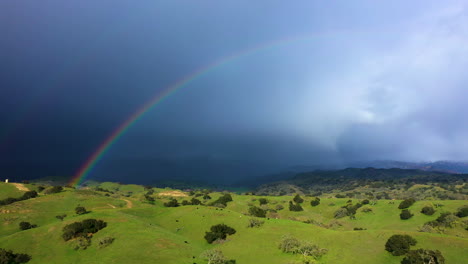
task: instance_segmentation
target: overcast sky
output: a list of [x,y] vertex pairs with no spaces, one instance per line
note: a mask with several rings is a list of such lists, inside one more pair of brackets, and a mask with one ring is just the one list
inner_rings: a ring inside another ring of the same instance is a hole
[[69,160],[76,170],[116,128],[150,99],[178,80],[216,61],[231,58],[185,86],[151,110],[124,135],[103,158],[101,164],[117,159],[161,158],[186,159],[206,157],[215,159],[278,163],[282,166],[363,160],[391,159],[404,161],[467,160],[468,150],[468,72],[468,7],[460,1],[207,1],[44,1],[0,1],[0,156],[3,161],[32,160],[56,161]]

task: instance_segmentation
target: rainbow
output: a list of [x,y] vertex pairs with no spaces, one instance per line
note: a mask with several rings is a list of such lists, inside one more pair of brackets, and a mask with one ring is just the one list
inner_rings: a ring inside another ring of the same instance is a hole
[[168,98],[182,88],[196,80],[208,74],[214,70],[235,60],[268,48],[277,47],[297,41],[307,39],[311,37],[309,34],[304,36],[297,36],[290,38],[282,39],[271,42],[261,44],[235,53],[225,57],[223,57],[195,71],[174,83],[161,92],[157,94],[136,111],[124,122],[119,126],[114,131],[94,152],[86,161],[72,178],[69,183],[69,185],[74,186],[81,185],[96,165],[116,142],[137,122],[148,112],[159,104],[164,100]]

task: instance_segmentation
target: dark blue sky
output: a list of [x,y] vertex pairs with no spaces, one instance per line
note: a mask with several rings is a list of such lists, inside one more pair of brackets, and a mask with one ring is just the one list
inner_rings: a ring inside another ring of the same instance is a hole
[[219,59],[263,45],[269,47],[239,57],[195,80],[149,112],[125,134],[106,155],[101,163],[122,159],[196,159],[239,160],[283,166],[383,159],[410,160],[466,159],[468,152],[468,126],[464,119],[467,112],[468,85],[468,8],[462,1],[309,1],[119,1],[0,1],[0,156],[3,162],[42,161],[47,164],[66,160],[70,171],[76,170],[113,131],[144,103],[179,79]]

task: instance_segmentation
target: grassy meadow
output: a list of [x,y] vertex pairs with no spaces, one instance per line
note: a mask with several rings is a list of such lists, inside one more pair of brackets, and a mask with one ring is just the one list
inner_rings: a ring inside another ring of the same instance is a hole
[[[162,205],[169,197],[160,195],[172,190],[154,188],[154,205],[142,199],[147,190],[138,185],[122,185],[115,183],[103,183],[95,185],[112,193],[86,189],[76,190],[68,187],[59,193],[46,195],[41,193],[39,197],[0,207],[0,247],[19,253],[26,253],[32,256],[30,264],[55,263],[159,263],[175,264],[208,263],[199,256],[206,250],[216,248],[221,250],[228,259],[235,259],[239,264],[275,263],[280,264],[293,263],[300,260],[300,256],[284,253],[277,247],[283,235],[290,235],[328,249],[328,253],[319,259],[316,263],[361,263],[398,264],[403,257],[396,257],[385,251],[384,246],[388,238],[395,234],[409,234],[417,240],[417,245],[411,248],[439,249],[448,264],[468,263],[468,233],[461,224],[442,233],[429,233],[417,231],[424,223],[435,219],[443,212],[455,212],[458,208],[468,204],[463,200],[418,201],[409,208],[415,216],[408,220],[400,220],[398,205],[400,201],[379,200],[373,205],[365,205],[357,210],[355,220],[348,217],[334,219],[334,212],[351,200],[356,203],[358,199],[322,197],[320,205],[314,207],[310,205],[311,197],[304,197],[303,212],[288,211],[288,202],[294,197],[290,196],[263,197],[270,202],[262,207],[273,208],[282,205],[284,209],[268,213],[263,226],[256,228],[247,228],[250,216],[246,215],[250,205],[259,206],[259,196],[231,194],[233,199],[224,209],[210,206],[194,205],[167,207]],[[65,242],[62,238],[62,229],[65,225],[90,218],[104,220],[108,226],[93,235],[91,246],[84,250],[74,250],[71,241]],[[222,223],[234,228],[238,231],[221,244],[208,244],[204,238],[205,233],[213,225]],[[19,197],[23,193],[10,184],[0,183],[0,198]],[[443,205],[431,217],[420,213],[422,207],[435,204]],[[97,242],[105,237],[115,237],[114,243],[101,249]],[[23,221],[38,224],[37,228],[21,231],[18,224]],[[79,204],[91,212],[78,216],[74,210]],[[54,216],[62,214],[68,215],[62,222]],[[209,193],[213,201],[222,193]],[[179,201],[192,199],[186,192],[187,197],[176,197]],[[371,208],[373,212],[362,212],[365,207]],[[35,185],[25,185],[32,190]],[[366,228],[356,232],[354,228]]]

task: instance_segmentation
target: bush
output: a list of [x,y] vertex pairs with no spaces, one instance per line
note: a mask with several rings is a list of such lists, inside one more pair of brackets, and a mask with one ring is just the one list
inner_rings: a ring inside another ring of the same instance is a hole
[[63,221],[63,219],[68,215],[65,214],[61,214],[63,215],[57,215],[56,218],[62,221]]
[[445,260],[440,251],[438,250],[432,251],[434,250],[417,249],[419,250],[412,250],[407,253],[405,257],[401,262],[401,264],[423,264],[427,263],[434,264],[444,264]]
[[409,219],[414,215],[407,209],[403,209],[405,210],[402,210],[400,214],[400,218],[401,220],[405,220]]
[[69,224],[64,227],[62,231],[63,231],[62,238],[66,241],[67,241],[73,238],[82,237],[87,237],[89,233],[93,234],[106,227],[107,223],[101,220],[91,219],[87,219],[80,222],[76,222]]
[[367,199],[363,200],[361,203],[364,205],[368,204],[371,202]]
[[206,232],[204,237],[207,241],[210,244],[217,240],[222,239],[226,239],[227,235],[232,235],[236,233],[235,229],[224,224],[217,224],[219,225],[215,225],[210,228],[210,232]]
[[405,254],[409,252],[410,246],[412,246],[416,245],[417,241],[415,239],[408,235],[392,235],[387,241],[385,245],[385,249],[393,255],[396,256],[400,256]]
[[192,198],[191,200],[191,204],[194,205],[200,205],[201,203],[201,201],[195,198]]
[[415,199],[413,198],[408,198],[410,199],[406,199],[399,204],[398,208],[400,209],[404,209],[408,208],[415,203]]
[[165,207],[178,207],[179,205],[178,201],[176,199],[172,198],[171,200],[165,203],[164,204]]
[[227,203],[231,201],[232,201],[232,196],[228,193],[225,194],[220,197],[215,201],[212,202],[211,205],[220,204],[224,204],[222,205],[227,206]]
[[342,194],[338,194],[334,196],[337,198],[346,198],[346,196]]
[[208,263],[213,264],[234,264],[237,262],[234,260],[226,260],[226,259],[224,255],[220,250],[216,249],[210,249],[212,250],[207,250],[202,253],[200,257],[201,258],[207,261]]
[[190,205],[192,204],[188,201],[186,200],[183,200],[181,204],[181,205],[185,206]]
[[88,213],[88,211],[84,208],[86,207],[78,206],[75,208],[75,213],[79,215],[82,215]]
[[303,209],[301,205],[297,203],[296,204],[291,201],[289,203],[289,210],[292,211],[303,211]]
[[294,202],[298,204],[302,203],[303,201],[304,203],[304,199],[301,198],[299,194],[296,194],[296,195],[293,199]]
[[268,202],[269,201],[265,198],[261,198],[258,200],[260,205],[266,205]]
[[19,224],[20,230],[26,230],[34,228],[38,227],[37,226],[37,225],[29,223],[30,222],[20,222]]
[[345,208],[342,208],[338,209],[336,212],[335,210],[334,217],[335,218],[337,219],[342,218],[348,215],[348,210]]
[[282,210],[284,209],[284,206],[280,204],[278,204],[275,206],[275,210],[279,210],[277,211]]
[[[305,263],[315,263],[315,261],[328,252],[328,250],[317,246],[307,241],[300,241],[296,238],[289,236],[283,236],[282,240],[280,241],[279,248],[285,253],[299,254],[303,256]],[[305,260],[310,259],[307,261]]]
[[264,223],[264,221],[253,218],[251,218],[250,217],[249,222],[247,227],[251,228],[258,227],[262,226]]
[[298,239],[291,236],[283,236],[283,237],[279,244],[279,249],[280,249],[285,253],[296,253],[301,244],[299,240]]
[[88,248],[91,244],[91,238],[86,236],[82,236],[72,241],[72,244],[71,244],[74,250],[78,250],[80,249],[84,250]]
[[468,206],[464,206],[460,208],[459,207],[457,214],[456,212],[456,216],[460,217],[460,218],[468,216]]
[[44,191],[44,194],[51,194],[58,193],[62,191],[63,191],[63,187],[61,186],[54,186],[50,188],[49,188]]
[[15,198],[9,197],[5,199],[1,200],[0,201],[0,206],[2,205],[6,205],[11,204],[15,202],[29,199],[37,197],[38,195],[36,191],[27,191],[19,198]]
[[266,217],[266,210],[264,210],[261,208],[254,206],[253,206],[249,208],[249,214],[253,216],[264,218]]
[[320,204],[320,198],[317,197],[311,201],[311,206],[316,206]]
[[426,206],[422,208],[421,213],[429,216],[434,214],[435,213],[435,209],[431,206]]
[[105,237],[99,240],[99,248],[103,248],[108,246],[114,242],[115,238],[111,237]]
[[15,264],[26,263],[30,261],[31,260],[31,256],[26,254],[18,254],[14,253],[10,250],[7,250],[0,248],[0,263],[3,264]]

